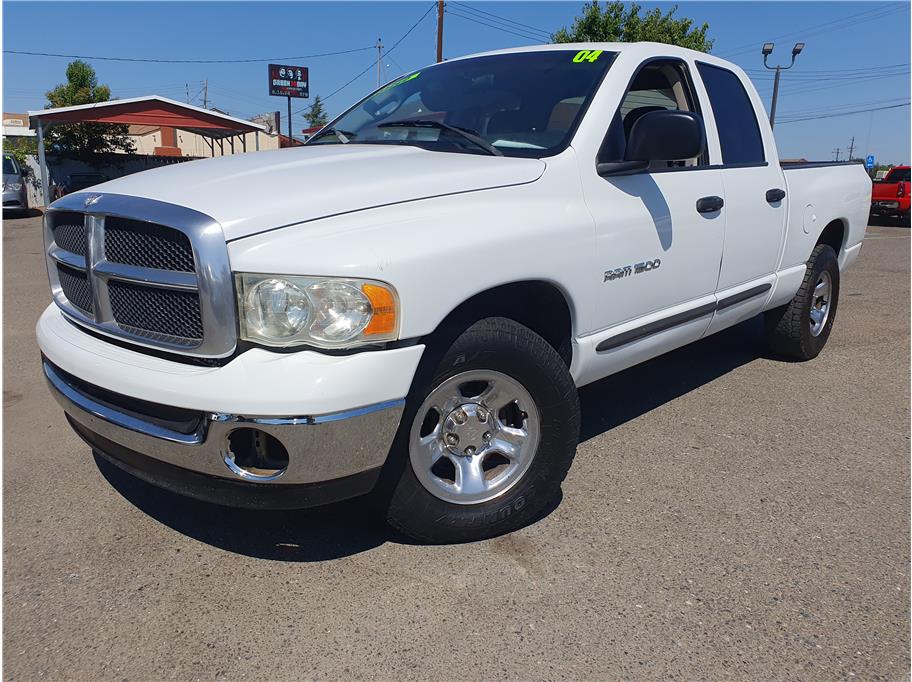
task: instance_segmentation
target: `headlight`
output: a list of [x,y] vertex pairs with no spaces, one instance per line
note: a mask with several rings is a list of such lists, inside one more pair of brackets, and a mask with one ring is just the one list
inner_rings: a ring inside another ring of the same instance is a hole
[[309,345],[328,348],[348,347],[391,340],[397,337],[399,315],[397,294],[389,284],[371,280],[251,274],[237,274],[239,313],[242,339],[273,346]]
[[15,191],[20,191],[22,187],[22,184],[17,182],[4,182],[4,190]]

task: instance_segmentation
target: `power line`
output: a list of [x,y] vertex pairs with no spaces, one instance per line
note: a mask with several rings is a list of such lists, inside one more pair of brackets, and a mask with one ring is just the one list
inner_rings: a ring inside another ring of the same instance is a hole
[[[801,74],[809,74],[832,75],[876,72],[884,70],[903,68],[909,69],[910,63],[905,63],[886,65],[873,65],[865,67],[825,69],[821,70],[809,69],[802,68]],[[767,71],[758,69],[744,69],[747,74],[767,74]]]
[[[789,77],[789,83],[805,82],[841,81],[840,82],[863,80],[869,79],[875,75],[885,76],[901,75],[905,75],[909,73],[909,66],[903,69],[883,70],[881,73],[855,74],[824,76],[797,74]],[[755,76],[751,76],[752,80],[767,81],[771,79]]]
[[[846,28],[853,27],[857,24],[875,20],[903,9],[903,6],[883,6],[850,15],[778,36],[767,42],[773,42],[799,36],[803,37],[840,30]],[[719,54],[719,56],[728,57],[747,53],[756,49],[759,43],[750,43]]]
[[451,4],[456,6],[463,11],[469,11],[474,14],[485,15],[499,21],[518,26],[530,30],[535,33],[541,33],[550,40],[553,32],[543,30],[515,20],[511,19],[474,7],[463,2],[459,2],[456,0],[451,0]]
[[[847,83],[851,84],[860,80],[865,82],[908,75],[908,72],[904,73],[895,73],[880,75],[869,76],[862,79],[848,79],[831,84],[826,84],[815,87],[803,87],[805,83],[785,83],[782,90],[786,92],[790,92],[800,89],[800,94],[803,94],[825,90],[845,87]],[[768,94],[768,91],[764,91],[763,94]]]
[[902,102],[906,102],[908,98],[900,97],[881,100],[865,102],[855,102],[850,104],[827,106],[822,106],[810,109],[785,112],[782,115],[786,118],[798,116],[836,112],[842,110],[853,109],[862,106],[877,106]]
[[483,21],[475,17],[468,15],[459,13],[451,9],[447,8],[446,13],[474,23],[495,29],[539,43],[544,42],[543,38],[525,33],[523,33],[510,29]]
[[846,112],[804,117],[802,118],[795,118],[783,121],[778,121],[783,124],[805,121],[848,116],[863,113],[911,106],[909,102],[905,103],[866,109],[862,109]]
[[340,55],[375,49],[374,45],[370,46],[339,51],[305,55],[281,57],[262,58],[206,60],[198,59],[163,59],[99,56],[9,50],[4,50],[3,53],[31,56],[36,56],[105,61],[181,64],[223,64],[290,61]]
[[[428,15],[432,10],[436,9],[436,3],[433,3],[427,10],[405,33],[402,37],[393,44],[385,54],[388,54],[397,48]],[[356,81],[374,67],[378,63],[379,59],[374,61],[354,77],[325,97],[320,98],[324,102],[340,92]],[[306,110],[310,107],[304,107],[292,113],[296,115]],[[370,47],[370,49],[376,49],[376,45]]]

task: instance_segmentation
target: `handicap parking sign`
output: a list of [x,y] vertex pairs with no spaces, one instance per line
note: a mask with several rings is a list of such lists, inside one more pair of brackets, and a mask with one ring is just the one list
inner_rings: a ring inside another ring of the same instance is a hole
[[865,165],[868,170],[872,169],[874,166],[875,159],[874,155],[868,155],[866,158]]

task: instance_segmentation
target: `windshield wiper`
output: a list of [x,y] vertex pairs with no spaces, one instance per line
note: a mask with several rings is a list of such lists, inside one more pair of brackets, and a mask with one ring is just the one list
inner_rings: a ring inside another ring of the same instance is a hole
[[328,134],[333,134],[344,144],[350,143],[350,138],[356,137],[356,133],[334,128],[325,128],[309,140],[312,142]]
[[377,128],[392,127],[422,127],[435,128],[455,134],[469,141],[488,152],[489,154],[497,156],[503,156],[502,152],[481,137],[474,131],[464,129],[434,120],[424,119],[407,119],[379,124]]

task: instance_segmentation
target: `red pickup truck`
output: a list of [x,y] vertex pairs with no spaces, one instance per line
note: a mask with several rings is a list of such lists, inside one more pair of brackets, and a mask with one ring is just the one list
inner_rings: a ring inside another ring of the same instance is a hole
[[909,222],[910,212],[910,166],[897,166],[890,170],[884,179],[873,183],[871,211],[872,215],[897,218],[905,222]]

